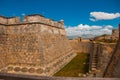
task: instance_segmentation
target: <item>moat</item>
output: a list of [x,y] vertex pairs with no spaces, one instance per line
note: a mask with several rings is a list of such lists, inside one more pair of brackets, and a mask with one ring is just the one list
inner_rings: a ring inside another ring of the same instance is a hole
[[87,53],[77,53],[77,55],[65,66],[59,71],[53,75],[56,76],[60,76],[63,77],[61,76],[68,77],[86,77],[87,75],[85,74],[89,72],[89,54]]

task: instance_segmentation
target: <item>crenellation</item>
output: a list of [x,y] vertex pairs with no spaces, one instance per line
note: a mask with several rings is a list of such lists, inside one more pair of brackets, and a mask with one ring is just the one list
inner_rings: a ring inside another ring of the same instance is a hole
[[53,25],[54,25],[54,21],[50,19],[50,24]]
[[44,17],[39,15],[27,15],[29,16],[25,16],[23,20],[23,22],[27,23],[34,22],[41,22],[42,20],[43,18],[44,20]]
[[0,16],[0,24],[7,24],[7,18],[3,16]]
[[57,22],[55,20],[54,25],[55,26],[57,26]]
[[11,26],[17,25],[30,24],[41,24],[53,27],[64,29],[64,21],[60,21],[58,22],[54,21],[51,19],[45,18],[45,17],[41,15],[36,14],[34,15],[28,15],[24,16],[23,22],[22,20],[20,23],[20,17],[8,17],[0,16],[0,24],[3,25],[7,25],[5,26],[13,25]]
[[64,20],[61,20],[57,23],[62,23],[60,24],[64,25]]
[[114,40],[118,40],[119,38],[119,29],[113,29],[112,32],[112,39]]
[[7,24],[15,24],[20,23],[20,17],[10,17],[12,18],[7,18]]
[[50,19],[45,19],[45,21],[46,21],[48,25],[52,25],[53,26],[51,23]]
[[51,19],[49,19],[39,15],[32,15],[28,16],[25,16],[23,22],[25,23],[38,22],[49,25],[61,28],[63,28],[64,22],[65,21],[56,22]]
[[61,23],[61,28],[64,28],[64,20],[61,20],[57,23]]

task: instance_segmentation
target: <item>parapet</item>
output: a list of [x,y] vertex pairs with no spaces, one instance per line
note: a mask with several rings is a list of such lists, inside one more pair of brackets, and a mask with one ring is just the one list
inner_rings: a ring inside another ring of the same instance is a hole
[[3,24],[15,24],[20,23],[20,18],[18,17],[8,17],[0,16],[0,23]]
[[43,20],[44,16],[43,16],[36,14],[34,15],[28,15],[24,17],[23,22],[41,22],[39,21]]
[[6,20],[8,20],[7,24],[15,24],[20,23],[20,18],[18,17],[11,17]]
[[64,20],[63,22],[61,21],[57,22],[52,20],[52,19],[45,18],[44,16],[37,14],[33,15],[28,15],[24,17],[23,21],[24,23],[28,23],[37,22],[45,24],[52,26],[59,27],[60,28],[64,28]]
[[25,16],[22,22],[20,22],[20,18],[18,17],[9,17],[9,18],[2,16],[0,16],[0,23],[3,24],[7,25],[14,24],[22,24],[25,23],[23,24],[28,23],[26,24],[33,23],[39,23],[51,26],[60,28],[64,29],[64,21],[62,20],[58,22],[54,21],[51,19],[45,18],[44,16],[37,14],[32,14],[34,15],[29,15]]
[[7,24],[7,18],[3,16],[0,16],[0,24]]

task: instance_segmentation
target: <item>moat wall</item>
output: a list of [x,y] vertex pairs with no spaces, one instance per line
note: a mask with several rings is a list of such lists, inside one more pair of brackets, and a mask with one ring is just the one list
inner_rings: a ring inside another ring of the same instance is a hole
[[116,46],[114,50],[111,58],[107,66],[106,70],[104,74],[104,77],[116,77],[120,78],[120,23],[119,25],[119,39]]
[[101,77],[103,76],[106,68],[110,59],[115,48],[116,43],[99,43],[93,42],[92,45],[91,50],[92,48],[91,54],[90,52],[90,56],[89,71],[97,74],[96,75],[96,76]]
[[[119,35],[119,39],[117,43],[115,44],[111,43],[107,44],[109,43],[105,44],[107,43],[99,43],[93,42],[92,47],[93,50],[92,51],[90,54],[90,65],[89,69],[91,73],[95,73],[97,77],[113,77],[120,78],[120,32]],[[119,33],[120,31],[120,24],[119,26]]]
[[64,29],[64,23],[63,21],[57,22],[54,21],[46,18],[40,15],[30,15],[25,17],[23,21],[24,22],[20,22],[19,17],[11,18],[0,17],[0,58],[0,72],[9,73],[29,74],[32,75],[43,75],[50,76],[54,74],[55,72],[59,70],[64,66],[76,55],[75,53],[69,44],[68,40],[66,36],[66,33]]
[[91,51],[91,46],[92,46],[90,41],[84,42],[83,41],[79,42],[78,40],[69,40],[71,46],[74,50],[75,52],[84,53],[90,53]]
[[70,44],[75,51],[78,52],[83,53],[81,52],[85,53],[89,53],[90,54],[89,61],[89,73],[95,74],[93,73],[95,73],[97,77],[103,77],[109,62],[111,58],[116,45],[116,43],[105,43],[101,42],[87,41],[88,42],[83,41],[79,42],[78,40],[69,40]]

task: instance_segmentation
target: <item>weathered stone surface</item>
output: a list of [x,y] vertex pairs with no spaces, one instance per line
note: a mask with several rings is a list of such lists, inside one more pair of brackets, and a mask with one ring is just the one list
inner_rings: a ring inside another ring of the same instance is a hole
[[87,42],[75,40],[69,40],[71,46],[76,52],[80,52],[83,53],[81,52],[86,53],[90,53],[91,52],[91,48],[92,46],[90,41],[85,41]]
[[95,37],[94,40],[96,41],[109,40],[117,41],[119,38],[119,30],[118,29],[114,29],[113,28],[112,33],[111,35],[104,35]]
[[[120,32],[119,35],[119,39],[114,51],[113,52],[113,53],[108,65],[104,74],[104,77],[119,77],[120,79]],[[119,33],[120,31],[120,24],[119,26]]]
[[119,38],[119,29],[113,29],[112,32],[112,37],[114,40],[118,40]]
[[8,18],[7,24],[13,24],[20,23],[20,18],[18,17],[11,17],[13,18]]
[[61,69],[64,66],[76,55],[69,44],[68,39],[67,41],[66,33],[63,27],[64,25],[64,24],[59,22],[55,22],[49,19],[44,18],[43,16],[36,15],[32,16],[26,16],[23,23],[17,23],[19,22],[18,18],[5,18],[8,20],[8,24],[6,24],[2,23],[0,26],[0,52],[1,50],[0,57],[0,69],[3,70],[7,70],[8,73],[18,73],[23,74],[42,75],[48,75],[46,76],[52,75],[57,71]]
[[[106,43],[95,43],[94,41],[92,48],[93,49],[90,54],[90,63],[89,67],[90,66],[89,68],[91,73],[96,73],[97,76],[102,77],[119,77],[120,79],[120,37],[119,39],[117,44],[109,43],[110,44]],[[115,34],[114,36],[118,34],[119,33]],[[119,32],[120,31],[119,29],[118,33]],[[119,35],[120,36],[120,32]]]
[[1,16],[0,17],[0,24],[7,24],[7,19],[5,17]]
[[102,77],[104,74],[105,70],[112,55],[112,53],[114,49],[116,44],[114,43],[94,43],[96,42],[92,43],[92,47],[91,48],[92,50],[90,54],[90,59],[89,70],[92,71],[92,72],[97,74],[97,76]]

